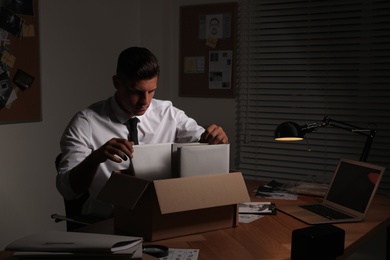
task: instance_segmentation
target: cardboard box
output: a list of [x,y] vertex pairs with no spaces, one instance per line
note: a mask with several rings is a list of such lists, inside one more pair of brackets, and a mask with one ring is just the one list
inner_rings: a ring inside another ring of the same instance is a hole
[[97,198],[115,205],[114,214],[114,221],[115,229],[136,236],[143,237],[145,241],[152,241],[226,228],[238,226],[238,203],[250,201],[248,193],[242,174],[238,172],[181,178],[177,178],[149,181],[116,172],[114,172]]

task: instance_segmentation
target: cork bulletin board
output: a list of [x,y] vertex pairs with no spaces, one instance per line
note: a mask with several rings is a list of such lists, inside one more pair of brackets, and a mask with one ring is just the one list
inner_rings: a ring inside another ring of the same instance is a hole
[[39,45],[39,41],[38,4],[38,0],[24,0],[22,1],[14,0],[0,1],[0,53],[1,57],[0,62],[0,124],[38,121],[42,121],[41,112],[40,64]]
[[216,4],[182,6],[180,9],[180,32],[179,77],[179,96],[185,97],[234,98],[236,93],[236,77],[235,73],[236,57],[236,45],[237,3],[220,3]]

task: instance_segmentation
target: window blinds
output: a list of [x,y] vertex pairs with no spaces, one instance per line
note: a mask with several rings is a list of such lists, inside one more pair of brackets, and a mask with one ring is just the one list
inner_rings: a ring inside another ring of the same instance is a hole
[[366,137],[334,127],[326,127],[307,135],[307,141],[293,142],[276,142],[273,137],[276,126],[285,121],[294,121],[301,125],[314,122],[320,122],[325,116],[363,128],[376,128],[377,132],[367,161],[376,164],[386,166],[387,170],[379,188],[390,192],[390,5],[390,1],[336,0],[311,1],[307,0],[239,0],[237,90],[237,166],[246,177],[266,180],[275,179],[287,181],[311,181],[328,183],[340,157],[359,160]]

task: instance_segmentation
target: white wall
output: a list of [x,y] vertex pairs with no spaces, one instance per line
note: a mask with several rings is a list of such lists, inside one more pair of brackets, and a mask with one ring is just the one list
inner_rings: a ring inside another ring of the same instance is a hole
[[117,56],[122,49],[135,45],[150,48],[160,60],[162,71],[157,98],[172,99],[174,104],[185,111],[203,125],[214,122],[223,126],[230,138],[233,149],[235,145],[235,106],[234,99],[178,98],[178,59],[179,5],[212,3],[222,1],[148,0],[81,0],[39,0],[39,22],[41,66],[42,112],[43,122],[38,122],[0,125],[0,135],[2,139],[0,150],[1,165],[0,176],[0,250],[13,240],[30,233],[52,229],[65,230],[65,223],[56,223],[49,217],[53,213],[64,213],[63,202],[55,187],[55,175],[54,160],[59,150],[59,140],[63,130],[73,114],[93,102],[106,98],[114,92],[110,77],[114,74]]

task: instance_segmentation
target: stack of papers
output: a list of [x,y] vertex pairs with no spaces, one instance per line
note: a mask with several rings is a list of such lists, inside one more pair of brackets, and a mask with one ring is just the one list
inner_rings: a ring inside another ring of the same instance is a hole
[[118,256],[126,256],[126,259],[142,259],[142,238],[138,237],[109,235],[85,233],[54,231],[49,231],[47,232],[39,233],[21,238],[9,244],[4,250],[15,251],[14,256],[31,256],[35,257],[42,256],[50,257],[73,258],[103,258]]
[[276,213],[276,207],[274,203],[268,202],[246,202],[244,203],[240,203],[239,206],[239,222],[242,223],[249,223],[261,218],[264,215],[275,215]]
[[275,199],[284,200],[296,200],[297,198],[297,194],[290,191],[289,192],[290,185],[285,185],[287,184],[280,183],[274,180],[273,180],[268,183],[268,184],[261,186],[259,186],[256,192],[256,197],[259,198]]
[[247,202],[243,203],[240,203],[239,206],[239,214],[268,214],[275,215],[276,213],[276,207],[274,203],[268,202]]

